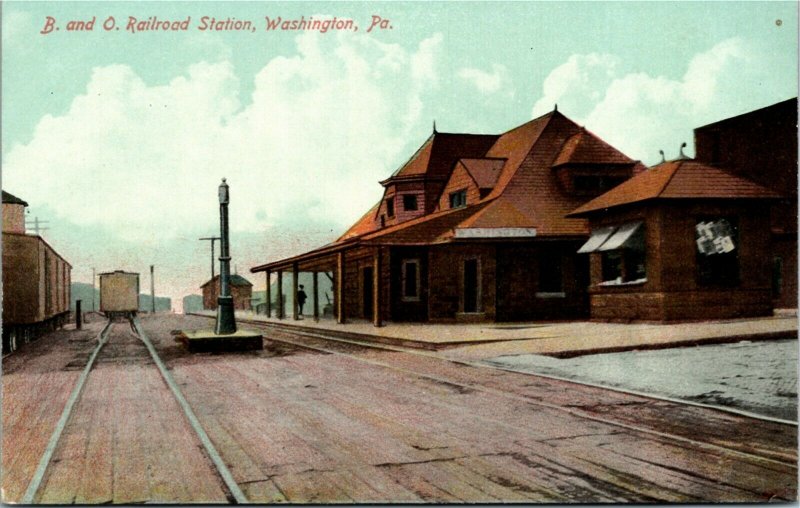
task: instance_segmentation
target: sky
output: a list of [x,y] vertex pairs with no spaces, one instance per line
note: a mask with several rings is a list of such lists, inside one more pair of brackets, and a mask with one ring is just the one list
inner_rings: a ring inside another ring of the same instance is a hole
[[[156,265],[156,293],[177,299],[200,292],[199,286],[210,277],[210,244],[197,238],[219,233],[217,187],[224,176],[230,185],[232,267],[263,290],[263,274],[249,274],[250,268],[332,242],[382,196],[380,182],[401,165],[431,133],[434,120],[439,132],[502,133],[554,108],[647,165],[658,163],[660,148],[672,159],[683,141],[692,155],[693,128],[797,96],[797,4],[793,2],[214,2],[4,2],[2,6],[2,187],[29,202],[29,217],[49,221],[43,235],[73,266],[73,281],[91,282],[91,273],[120,269],[143,273],[143,287],[149,286],[149,265]],[[324,19],[354,20],[348,30],[266,30],[266,20]],[[129,19],[188,22],[186,30],[128,31]],[[251,22],[252,31],[199,30],[204,16]],[[68,30],[70,22],[95,20],[91,30]],[[59,29],[43,34],[49,15]]]

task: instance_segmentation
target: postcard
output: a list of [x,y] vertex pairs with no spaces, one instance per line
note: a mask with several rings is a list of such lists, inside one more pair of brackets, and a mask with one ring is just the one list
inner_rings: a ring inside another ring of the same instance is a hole
[[345,1],[35,2],[2,3],[2,502],[23,504],[636,503],[797,502],[797,316],[798,10],[793,2]]

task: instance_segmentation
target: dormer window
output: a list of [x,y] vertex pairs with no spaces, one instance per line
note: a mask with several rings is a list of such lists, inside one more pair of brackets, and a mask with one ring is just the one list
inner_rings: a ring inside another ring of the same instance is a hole
[[385,199],[387,215],[390,218],[395,216],[394,209],[394,198],[393,196],[389,198]]
[[466,193],[466,189],[465,189],[450,193],[449,196],[450,208],[457,208],[461,207],[466,206],[467,202]]
[[598,195],[611,189],[622,183],[626,178],[622,176],[594,175],[574,175],[573,186],[575,194],[582,195]]
[[403,196],[403,209],[406,211],[414,211],[418,210],[418,202],[416,194],[407,194]]

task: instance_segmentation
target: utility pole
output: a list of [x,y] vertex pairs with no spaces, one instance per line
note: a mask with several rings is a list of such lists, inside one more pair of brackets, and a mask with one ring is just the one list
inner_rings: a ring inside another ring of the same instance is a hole
[[154,281],[154,265],[150,265],[151,281],[151,292],[152,308],[152,312],[154,315],[156,310],[155,307],[155,302]]
[[203,237],[198,240],[206,240],[211,241],[211,279],[213,280],[215,276],[215,242],[222,239],[219,237]]
[[96,271],[94,267],[92,269],[93,274],[92,285],[92,311],[94,312],[96,311],[95,304],[95,287]]
[[26,228],[31,225],[34,232],[37,236],[40,235],[40,231],[49,230],[51,228],[44,227],[40,227],[40,224],[48,224],[50,221],[39,221],[38,216],[32,221],[26,221],[25,224]]

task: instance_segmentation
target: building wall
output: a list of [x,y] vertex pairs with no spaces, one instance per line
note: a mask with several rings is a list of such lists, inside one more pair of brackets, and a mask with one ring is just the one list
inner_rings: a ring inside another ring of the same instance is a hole
[[[230,288],[235,310],[250,310],[249,302],[252,295],[252,286],[247,285],[243,286],[237,286],[231,285]],[[217,307],[217,300],[219,293],[219,280],[218,278],[203,286],[203,308],[207,310],[215,310]],[[287,314],[291,314],[290,309],[286,309]]]
[[[364,268],[370,268],[374,270],[374,256],[376,247],[364,247],[348,251],[345,255],[345,309],[346,319],[356,319],[373,320],[373,315],[364,312],[369,309],[365,306],[366,286],[372,286],[373,281],[364,278]],[[382,319],[387,320],[392,320],[392,311],[389,298],[391,284],[390,267],[390,250],[387,246],[380,249],[381,262],[380,286],[380,308]]]
[[438,206],[440,210],[445,210],[450,209],[450,194],[462,190],[466,190],[467,205],[474,205],[480,201],[480,192],[478,186],[461,163],[456,166],[439,199]]
[[[497,321],[504,321],[570,319],[584,319],[588,317],[588,297],[587,293],[589,262],[587,256],[576,253],[583,241],[536,241],[526,244],[512,244],[497,246]],[[545,291],[540,282],[540,271],[556,269],[560,265],[561,272],[561,291]]]
[[[496,247],[492,244],[449,244],[430,247],[428,260],[429,266],[429,291],[428,312],[431,321],[468,320],[494,321],[496,316]],[[464,314],[464,262],[468,259],[478,259],[480,287],[477,313]]]
[[21,204],[3,203],[2,206],[2,213],[3,217],[2,222],[2,231],[5,232],[25,234],[25,206]]
[[798,176],[797,99],[792,99],[762,109],[695,129],[696,159],[713,164],[756,182],[785,196],[785,199],[775,202],[771,208],[771,226],[775,234],[772,239],[772,252],[782,260],[784,270],[781,275],[782,287],[774,293],[774,306],[782,308],[797,308],[797,200]]
[[[597,253],[591,254],[591,318],[598,320],[625,321],[672,321],[745,317],[771,315],[771,258],[769,254],[769,242],[770,234],[768,209],[763,202],[745,204],[706,202],[652,205],[648,208],[609,213],[606,217],[592,219],[592,228],[627,222],[638,217],[645,218],[647,283],[623,286],[601,286],[601,256]],[[734,287],[703,286],[699,284],[694,226],[699,218],[718,217],[735,217],[738,222],[738,246],[740,283]]]
[[[413,182],[391,184],[385,189],[383,198],[380,205],[377,216],[379,221],[381,216],[385,217],[385,226],[389,226],[401,223],[421,216],[425,214],[426,207],[430,207],[430,203],[425,202],[428,198],[423,181]],[[406,194],[412,194],[417,196],[417,211],[408,211],[404,210],[402,196]],[[394,216],[390,217],[388,213],[386,200],[392,199],[394,203]]]
[[[428,276],[429,270],[428,247],[391,247],[390,263],[390,283],[389,291],[391,320],[396,321],[428,321],[428,314],[429,283]],[[405,301],[402,297],[402,262],[408,259],[419,259],[419,299],[415,301]]]

